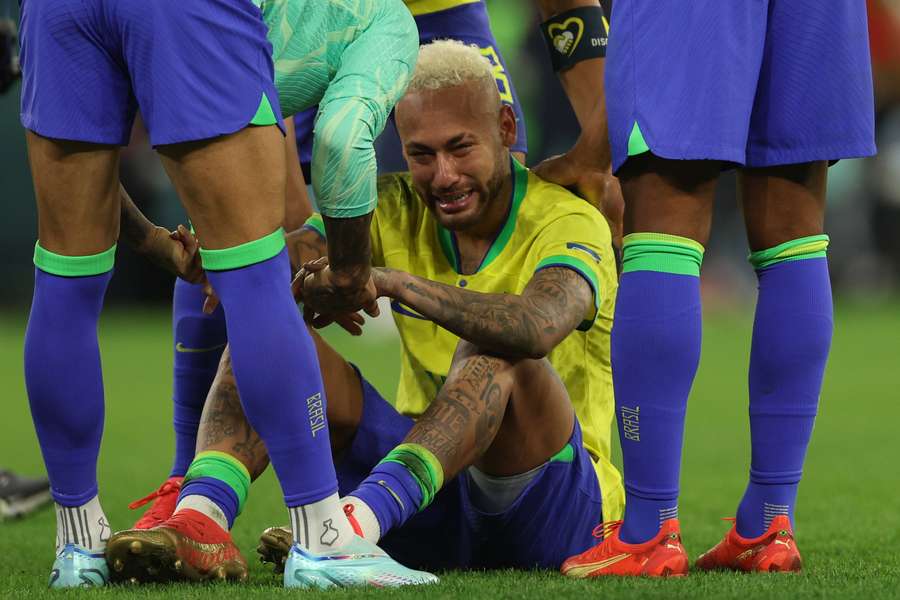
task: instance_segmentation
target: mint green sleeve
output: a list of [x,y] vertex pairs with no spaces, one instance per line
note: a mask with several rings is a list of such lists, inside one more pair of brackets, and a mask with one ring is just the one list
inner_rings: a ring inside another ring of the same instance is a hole
[[418,54],[418,32],[412,17],[400,0],[386,0],[381,6],[380,13],[363,33],[344,49],[339,68],[320,102],[314,133],[312,164],[312,183],[321,213],[332,218],[351,218],[371,213],[377,204],[375,140],[384,128],[389,114],[406,89]]

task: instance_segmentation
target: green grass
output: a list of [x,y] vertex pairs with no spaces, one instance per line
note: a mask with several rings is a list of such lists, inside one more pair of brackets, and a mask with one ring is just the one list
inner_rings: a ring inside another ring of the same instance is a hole
[[[570,581],[549,572],[444,573],[442,584],[423,593],[436,598],[572,597],[747,598],[900,597],[900,516],[897,511],[900,405],[900,305],[839,306],[834,344],[815,433],[800,494],[797,522],[799,541],[807,566],[799,576],[695,574],[681,581],[626,580]],[[99,468],[104,507],[114,526],[123,529],[135,519],[126,504],[155,488],[168,471],[172,440],[171,427],[169,325],[164,311],[119,310],[104,317],[101,328],[107,399],[107,421]],[[750,448],[746,417],[746,373],[751,321],[750,311],[708,315],[705,324],[703,357],[689,409],[682,481],[681,516],[686,547],[693,557],[717,541],[728,525],[718,518],[732,515],[746,480]],[[42,465],[27,406],[21,372],[21,345],[25,314],[0,314],[0,370],[5,396],[0,445],[0,464],[24,473],[40,473]],[[45,510],[26,520],[0,524],[0,598],[57,596],[44,589],[53,551],[53,513]],[[264,567],[252,561],[251,581],[247,586],[165,586],[68,592],[70,596],[158,598],[268,597],[288,594]],[[275,480],[269,472],[253,488],[250,500],[235,530],[236,543],[252,558],[257,534],[263,527],[286,520]],[[397,341],[351,340],[341,335],[332,337],[388,397],[392,395],[399,362]],[[394,591],[361,590],[331,592],[329,597],[419,597],[423,590]]]

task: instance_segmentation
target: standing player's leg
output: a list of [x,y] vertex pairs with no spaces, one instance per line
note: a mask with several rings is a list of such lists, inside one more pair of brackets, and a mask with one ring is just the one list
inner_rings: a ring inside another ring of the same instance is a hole
[[111,529],[99,501],[96,467],[104,421],[104,401],[97,328],[105,292],[112,274],[119,223],[118,170],[118,147],[48,139],[29,131],[26,138],[38,209],[39,237],[35,250],[35,290],[25,338],[25,378],[33,419],[50,481],[57,512],[57,558],[49,583],[54,587],[105,584],[107,576],[103,554]]
[[[629,554],[652,553],[654,544],[666,536],[678,536],[677,503],[684,422],[687,399],[699,361],[701,337],[700,268],[710,226],[715,183],[724,162],[743,163],[765,33],[766,3],[724,3],[708,0],[688,4],[667,0],[654,3],[622,3],[613,10],[605,77],[613,169],[620,178],[625,202],[622,276],[616,304],[611,349],[618,424],[623,454],[626,506],[624,524],[602,542],[611,551]],[[652,575],[683,574],[687,571],[668,572],[599,564],[589,575]]]
[[194,456],[197,439],[197,432],[204,404],[227,341],[224,312],[220,305],[211,315],[205,314],[202,309],[205,298],[202,285],[189,283],[179,278],[174,285],[172,316],[173,346],[173,425],[175,436],[175,453],[169,476],[158,489],[146,497],[131,504],[130,508],[138,508],[149,502],[154,502],[133,526],[138,529],[149,529],[162,523],[171,515],[175,507],[183,478]]
[[[105,292],[113,269],[120,216],[118,147],[128,143],[135,106],[128,79],[106,41],[107,31],[90,2],[63,0],[54,4],[26,2],[21,9],[21,55],[23,78],[21,110],[38,209],[38,240],[35,250],[35,285],[24,350],[25,378],[34,422],[57,508],[57,557],[51,576],[51,587],[103,585],[108,571],[102,554],[111,530],[98,500],[97,461],[104,420],[104,400],[97,327]],[[83,74],[91,73],[91,82],[86,86]]]
[[676,518],[683,432],[687,400],[700,358],[701,326],[700,271],[704,248],[710,231],[715,185],[721,166],[714,161],[671,161],[644,154],[635,158],[619,174],[626,203],[624,230],[623,265],[614,318],[611,352],[620,440],[622,446],[626,500],[625,519],[619,535],[621,540],[632,545],[654,539],[664,521]]
[[759,287],[749,371],[750,423],[752,451],[750,480],[737,511],[736,525],[712,551],[700,556],[697,567],[792,572],[801,568],[800,555],[793,540],[793,514],[806,451],[814,423],[832,332],[832,303],[826,254],[829,239],[823,232],[827,162],[833,160],[874,154],[874,107],[865,2],[848,2],[824,5],[813,0],[770,2],[763,60],[750,124],[746,168],[741,174],[741,188],[752,263],[757,272]]

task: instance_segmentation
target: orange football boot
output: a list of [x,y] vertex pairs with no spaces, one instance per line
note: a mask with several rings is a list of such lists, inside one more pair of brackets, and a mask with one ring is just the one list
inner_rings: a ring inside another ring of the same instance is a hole
[[233,541],[230,533],[199,511],[184,509],[174,514],[160,526],[150,529],[134,529],[115,533],[108,542],[106,554],[111,576],[115,580],[137,582],[165,582],[177,580],[199,581],[212,579],[227,580],[245,580],[249,574],[246,561]]
[[688,575],[689,561],[681,542],[680,527],[677,519],[670,519],[663,522],[658,534],[648,541],[638,544],[629,544],[620,540],[619,533],[622,521],[616,521],[604,523],[594,529],[594,536],[604,540],[599,544],[581,554],[569,558],[562,565],[561,572],[569,577],[583,578],[603,576],[646,576],[659,577]]
[[799,572],[802,567],[802,560],[794,538],[790,521],[786,515],[779,515],[774,518],[766,532],[757,538],[748,539],[738,535],[735,524],[718,544],[698,558],[695,564],[696,568],[703,570],[713,570],[720,569],[750,572]]
[[147,496],[128,505],[129,509],[136,509],[153,501],[153,503],[133,526],[133,529],[149,529],[160,525],[168,519],[174,512],[178,499],[183,479],[181,476],[168,478],[158,489]]

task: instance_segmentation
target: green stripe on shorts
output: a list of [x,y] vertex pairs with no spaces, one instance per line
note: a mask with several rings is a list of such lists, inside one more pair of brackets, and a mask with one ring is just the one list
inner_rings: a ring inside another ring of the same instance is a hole
[[265,126],[277,124],[278,120],[275,114],[271,104],[264,91],[256,113],[250,123],[251,125],[260,126]]

